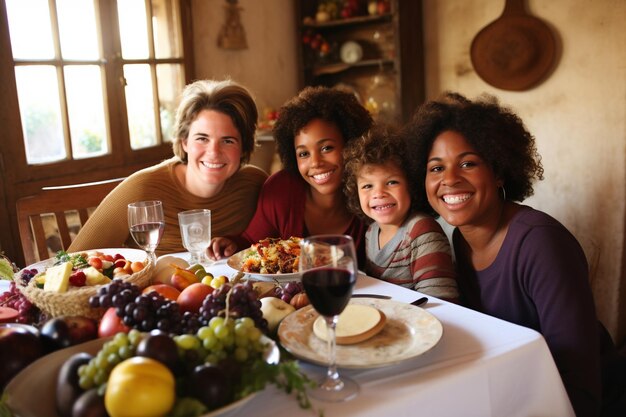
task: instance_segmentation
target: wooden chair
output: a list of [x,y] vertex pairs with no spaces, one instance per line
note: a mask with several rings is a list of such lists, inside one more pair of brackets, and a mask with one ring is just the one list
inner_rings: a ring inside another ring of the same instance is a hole
[[44,217],[55,218],[56,230],[59,234],[61,249],[66,250],[72,241],[71,232],[78,232],[68,225],[68,216],[77,213],[80,222],[79,229],[86,222],[90,214],[90,209],[97,207],[104,197],[124,179],[118,178],[110,180],[73,185],[50,187],[44,187],[38,194],[18,199],[16,203],[18,224],[21,243],[26,265],[49,258],[48,244],[44,224]]

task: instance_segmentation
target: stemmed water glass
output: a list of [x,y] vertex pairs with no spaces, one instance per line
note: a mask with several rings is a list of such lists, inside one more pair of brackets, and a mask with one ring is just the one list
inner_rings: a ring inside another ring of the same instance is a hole
[[190,264],[207,264],[208,262],[205,253],[210,243],[211,237],[211,211],[207,209],[197,209],[180,212],[178,214],[179,223],[183,246],[191,253]]
[[132,203],[128,205],[128,220],[130,232],[137,245],[147,252],[152,263],[156,263],[155,251],[159,244],[162,236],[165,224],[162,203],[161,201],[142,201]]
[[349,303],[356,280],[358,268],[355,248],[353,240],[349,235],[318,235],[302,239],[299,265],[304,289],[311,303],[315,309],[325,320],[328,331],[328,344],[329,364],[325,378],[318,387],[310,392],[311,396],[323,401],[338,402],[348,400],[355,397],[359,391],[359,385],[351,379],[339,376],[336,364],[336,327],[339,315]]

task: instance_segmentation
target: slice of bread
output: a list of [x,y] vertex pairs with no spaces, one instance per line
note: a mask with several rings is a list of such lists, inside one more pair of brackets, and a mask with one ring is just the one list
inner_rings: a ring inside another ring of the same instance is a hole
[[[339,317],[336,329],[336,344],[355,344],[366,340],[378,334],[383,328],[386,321],[386,317],[383,312],[371,306],[356,304],[349,304],[344,310]],[[316,336],[323,340],[327,341],[327,328],[325,318],[321,316],[314,321],[313,330]]]

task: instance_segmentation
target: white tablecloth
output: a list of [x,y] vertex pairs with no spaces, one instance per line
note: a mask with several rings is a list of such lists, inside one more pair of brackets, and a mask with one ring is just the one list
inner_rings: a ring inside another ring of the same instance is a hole
[[[556,367],[543,337],[536,331],[509,323],[429,296],[429,302],[422,306],[443,323],[443,336],[437,345],[425,354],[400,364],[384,368],[357,370],[340,370],[340,374],[350,375],[361,385],[361,393],[356,399],[343,403],[335,404],[314,402],[316,407],[323,409],[326,417],[341,416],[444,416],[483,417],[574,416],[573,411]],[[312,415],[310,410],[301,410],[295,399],[271,386],[240,408],[228,413],[229,416],[275,417],[281,415],[292,417]],[[390,295],[394,300],[411,302],[423,294],[365,276],[359,276],[354,293],[373,293]],[[214,273],[232,276],[234,271],[220,261],[208,268]],[[302,367],[308,372],[323,375],[325,368],[303,363]]]

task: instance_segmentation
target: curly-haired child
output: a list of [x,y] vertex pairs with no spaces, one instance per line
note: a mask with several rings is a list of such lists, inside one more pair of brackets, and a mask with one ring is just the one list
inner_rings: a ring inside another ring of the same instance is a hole
[[344,150],[345,172],[344,192],[346,196],[349,209],[370,223],[365,236],[366,260],[365,272],[371,276],[439,298],[455,302],[459,300],[456,279],[449,241],[439,223],[430,215],[425,212],[428,205],[424,194],[413,180],[412,170],[405,141],[389,126],[376,126],[366,134],[350,142]]

